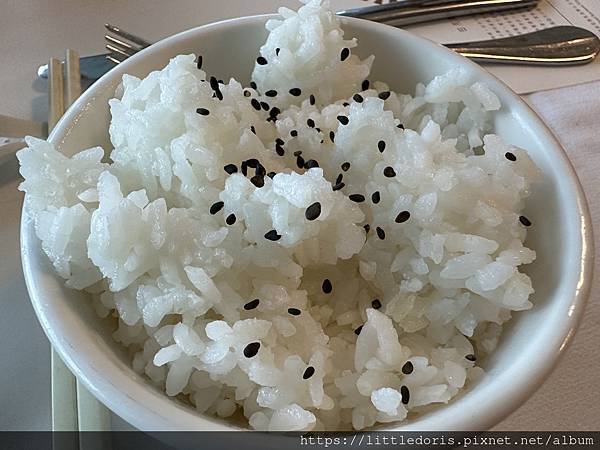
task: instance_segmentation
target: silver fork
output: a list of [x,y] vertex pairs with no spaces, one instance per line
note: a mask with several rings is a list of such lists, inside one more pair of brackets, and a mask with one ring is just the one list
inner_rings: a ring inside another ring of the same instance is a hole
[[[524,34],[504,38],[462,43],[445,44],[447,47],[477,62],[507,63],[527,65],[574,65],[590,63],[600,51],[600,39],[590,31],[574,26],[557,26]],[[106,48],[111,52],[106,58],[117,64],[151,44],[138,37],[109,24],[105,24],[106,29],[113,34],[105,34]]]
[[151,45],[151,43],[137,36],[110,24],[106,23],[105,27],[108,33],[104,35],[106,49],[111,53],[106,55],[106,59],[116,64],[118,64],[142,49]]

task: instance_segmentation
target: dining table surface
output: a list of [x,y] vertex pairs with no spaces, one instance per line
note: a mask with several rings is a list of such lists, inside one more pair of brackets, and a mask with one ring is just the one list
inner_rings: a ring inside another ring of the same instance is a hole
[[[109,22],[153,41],[189,28],[227,18],[272,12],[279,6],[298,7],[297,0],[228,0],[217,2],[184,0],[4,0],[0,8],[0,114],[46,122],[48,114],[47,81],[37,77],[37,67],[52,57],[63,58],[68,47],[83,55],[99,53],[104,50],[104,23]],[[21,180],[15,158],[0,164],[0,343],[1,364],[0,377],[0,430],[51,430],[50,345],[36,317],[29,300],[21,268],[19,234],[23,194],[16,189]],[[554,370],[527,401],[493,429],[502,431],[559,430],[590,431],[600,429],[600,280],[596,275],[582,321],[576,334]],[[600,104],[600,81],[526,95],[523,97],[551,128],[563,145],[583,185],[591,212],[593,227],[600,230]],[[111,422],[116,429],[128,429],[128,425],[114,415]],[[597,239],[595,249],[600,249]]]

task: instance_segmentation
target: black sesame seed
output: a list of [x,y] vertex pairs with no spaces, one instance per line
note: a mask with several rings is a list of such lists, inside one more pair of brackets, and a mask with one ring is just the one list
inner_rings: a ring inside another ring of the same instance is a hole
[[362,83],[361,87],[363,91],[368,90],[370,85],[370,84],[369,80],[364,80]]
[[332,188],[333,191],[337,191],[343,189],[345,187],[345,183],[341,182],[343,183],[335,184]]
[[268,175],[267,176],[272,179],[277,174],[274,172],[270,172],[266,174]]
[[196,65],[198,69],[201,69],[202,67],[203,62],[203,58],[200,54],[197,58]]
[[254,126],[251,126],[250,128],[252,133],[255,134],[256,134],[256,130]]
[[204,108],[198,108],[197,107],[196,112],[201,115],[206,116],[210,114],[210,111],[208,109]]
[[322,130],[318,127],[316,127],[315,130],[320,133],[321,131]]
[[221,79],[219,80],[218,81],[219,84],[224,84],[224,80]]
[[410,399],[410,392],[407,386],[402,385],[404,386],[401,386],[400,391],[402,399],[402,404],[408,404]]
[[348,102],[344,102],[343,105],[344,107],[348,107],[349,105],[349,103]]
[[284,142],[281,138],[276,138],[275,140],[276,144],[283,146],[285,144],[285,140]]
[[338,184],[342,182],[343,178],[343,174],[341,172],[337,177],[335,181],[335,184]]
[[325,294],[329,294],[332,292],[333,288],[331,281],[328,279],[324,279],[323,283],[322,284],[322,290]]
[[253,81],[251,81],[250,84],[251,87],[256,90],[257,88],[257,86],[255,82]]
[[300,156],[302,153],[302,151],[300,150],[296,150],[298,151],[294,151],[293,155],[296,157]]
[[237,166],[234,164],[228,164],[224,166],[224,170],[230,175],[236,173],[238,170]]
[[378,299],[374,299],[371,304],[374,309],[380,309],[382,306],[381,301]]
[[343,125],[347,125],[349,122],[349,120],[347,116],[339,115],[341,116],[337,116],[337,120]]
[[266,170],[263,165],[259,162],[256,168],[256,172],[254,173],[258,176],[263,177],[266,175]]
[[405,129],[404,125],[400,123],[400,124],[397,125],[397,128],[404,130]]
[[244,97],[250,97],[252,95],[250,91],[246,90],[244,90],[243,95],[244,93]]
[[276,48],[275,51],[276,55],[278,56],[280,52],[280,48]]
[[387,166],[384,170],[383,173],[385,177],[390,178],[397,176],[394,170],[391,166]]
[[270,107],[270,105],[268,103],[264,102],[260,102],[260,105],[264,111],[269,111]]
[[248,302],[243,306],[244,310],[252,310],[258,307],[260,301],[259,299],[255,299],[249,302]]
[[315,368],[311,366],[308,366],[304,372],[302,377],[305,381],[306,380],[310,378],[314,375],[315,371]]
[[343,164],[342,162],[341,168],[344,172],[348,171],[351,165],[350,162],[344,162]]
[[219,90],[217,91],[215,91],[215,95],[218,99],[218,100],[222,101],[223,99],[223,95],[221,91]]
[[245,161],[247,166],[250,168],[255,168],[257,167],[259,163],[257,159],[255,158],[251,158]]
[[281,113],[281,110],[277,107],[273,107],[269,112],[270,117],[275,118]]
[[290,315],[297,316],[301,314],[301,311],[299,309],[295,308],[288,308],[288,310],[287,310]]
[[265,95],[268,97],[276,97],[277,95],[277,91],[275,90],[269,90],[265,92]]
[[385,151],[386,147],[386,142],[383,140],[379,140],[377,146],[378,144],[378,149],[380,153],[383,153]]
[[340,57],[341,61],[345,61],[350,55],[350,49],[348,48],[343,48],[341,52]]
[[376,191],[372,194],[371,199],[374,204],[378,204],[380,201],[380,192],[378,191]]
[[402,211],[396,216],[395,221],[397,223],[403,223],[409,220],[411,216],[410,212],[405,210],[403,211]]
[[330,131],[329,133],[329,137],[332,143],[335,142],[335,135],[334,131]]
[[403,365],[403,366],[401,370],[403,374],[408,375],[412,373],[414,369],[412,362],[408,361]]
[[387,100],[390,96],[391,95],[390,91],[385,91],[378,94],[378,97],[383,100]]
[[258,188],[262,188],[264,185],[264,177],[259,175],[254,175],[250,180],[252,184]]
[[280,156],[284,156],[285,152],[284,148],[281,145],[277,144],[276,145],[275,149],[277,154]]
[[272,241],[278,241],[281,237],[282,236],[278,234],[276,230],[273,229],[264,234],[265,239]]
[[231,225],[235,224],[236,220],[236,218],[235,214],[232,213],[227,216],[226,221],[227,225]]
[[255,98],[252,98],[251,103],[252,106],[255,110],[260,111],[261,107],[261,105],[259,101]]
[[519,219],[520,223],[525,226],[528,227],[529,227],[533,224],[532,223],[528,218],[524,216],[520,216]]
[[364,228],[366,233],[368,234],[370,231],[370,225],[368,224],[366,224],[362,227]]
[[244,348],[243,353],[246,358],[251,358],[257,355],[258,352],[260,348],[260,342],[254,342],[250,343]]
[[316,101],[316,99],[314,95],[312,93],[309,97],[310,106],[311,105],[315,105]]
[[291,130],[290,132],[290,135],[293,137],[297,137],[298,135],[298,131],[294,129],[295,130]]
[[361,332],[363,328],[363,325],[360,326],[354,330],[354,332],[356,335],[360,335]]
[[468,354],[465,356],[465,360],[466,359],[473,362],[476,361],[476,358],[474,354]]
[[353,100],[358,103],[362,103],[364,101],[363,97],[359,94],[355,94],[354,93]]
[[242,161],[241,166],[241,172],[244,176],[248,176],[247,175],[248,170],[247,161]]
[[305,162],[304,168],[307,169],[315,168],[319,167],[319,163],[315,160],[313,159],[311,159]]
[[384,240],[385,238],[385,232],[380,226],[376,227],[376,232],[379,239]]
[[260,56],[256,59],[256,62],[260,65],[266,65],[268,62],[264,57]]
[[293,88],[289,90],[289,93],[293,96],[300,96],[301,94],[301,89],[299,88]]
[[365,201],[365,199],[364,195],[360,194],[350,194],[349,197],[350,200],[357,203],[361,203]]
[[315,123],[313,119],[309,118],[308,120],[307,118],[307,126],[311,128],[314,128],[315,127]]
[[224,206],[224,202],[222,201],[217,201],[219,202],[215,202],[210,208],[209,211],[211,215],[214,215],[220,211]]
[[302,156],[298,156],[296,160],[296,163],[297,167],[301,169],[304,168],[305,164],[305,161],[303,157]]
[[513,162],[516,161],[517,158],[516,157],[513,153],[509,152],[506,152],[505,154],[505,158],[508,160]]
[[210,79],[210,85],[212,89],[216,91],[220,89],[218,81],[214,76],[211,76]]
[[319,202],[315,202],[308,207],[305,212],[305,216],[307,220],[311,221],[316,219],[320,216],[321,212],[321,205]]

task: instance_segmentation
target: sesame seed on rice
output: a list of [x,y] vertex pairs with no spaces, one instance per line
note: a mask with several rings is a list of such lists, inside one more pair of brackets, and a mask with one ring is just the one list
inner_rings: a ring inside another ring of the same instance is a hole
[[278,241],[281,237],[282,236],[278,234],[276,230],[273,229],[264,234],[265,239],[272,241]]
[[340,57],[341,61],[345,61],[350,55],[350,49],[348,48],[343,48],[341,52]]
[[333,288],[333,286],[330,280],[326,278],[323,282],[322,285],[322,290],[325,294],[329,294],[332,292]]
[[224,202],[223,201],[219,201],[212,204],[209,211],[211,215],[214,215],[218,213],[224,206]]
[[260,342],[254,342],[247,344],[243,351],[244,356],[247,358],[251,358],[257,355],[259,351],[261,346]]
[[258,298],[248,302],[243,306],[244,310],[252,310],[258,307],[260,301]]

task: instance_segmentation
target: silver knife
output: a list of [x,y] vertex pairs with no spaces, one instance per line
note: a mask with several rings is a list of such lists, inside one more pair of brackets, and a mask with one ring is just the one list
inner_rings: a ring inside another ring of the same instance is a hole
[[394,26],[402,26],[469,15],[504,11],[538,6],[538,0],[409,0],[400,0],[381,5],[351,9],[338,12],[337,15],[361,18]]

